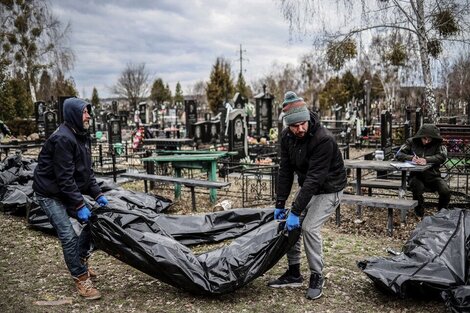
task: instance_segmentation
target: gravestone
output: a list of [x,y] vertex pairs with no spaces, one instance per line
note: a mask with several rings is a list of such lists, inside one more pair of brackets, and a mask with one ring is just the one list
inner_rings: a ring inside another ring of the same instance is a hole
[[194,135],[194,137],[193,138],[195,143],[198,144],[204,143],[206,135],[206,129],[205,122],[203,121],[199,122],[197,122],[191,125],[192,131]]
[[128,117],[127,115],[119,114],[119,117],[121,122],[121,126],[123,125],[127,126]]
[[45,138],[47,139],[57,128],[57,116],[55,112],[53,111],[47,110],[49,111],[44,112],[44,126]]
[[390,112],[384,109],[381,113],[381,150],[384,151],[384,155],[385,159],[386,160],[390,159],[393,155],[392,150],[393,141],[392,140],[392,116]]
[[208,139],[209,143],[217,143],[220,137],[220,122],[216,121],[212,121],[208,120],[210,121],[206,121],[206,131],[208,135]]
[[112,111],[114,114],[118,114],[118,102],[115,100],[113,100],[112,103]]
[[43,101],[38,101],[34,103],[35,120],[36,124],[38,133],[41,138],[45,136],[44,131],[44,114],[46,110],[46,103]]
[[424,123],[424,116],[421,108],[417,108],[416,110],[415,121],[415,125],[414,132],[416,135],[416,133],[421,127]]
[[247,102],[245,98],[241,96],[241,95],[238,91],[233,98],[233,108],[236,109],[244,109]]
[[35,119],[37,124],[40,122],[44,123],[44,115],[46,108],[46,103],[43,101],[38,101],[34,103],[34,107]]
[[193,129],[194,128],[190,126],[197,122],[197,104],[196,100],[192,99],[187,99],[189,100],[184,100],[185,111],[186,123],[186,128],[188,131],[187,137],[191,138],[194,136]]
[[411,114],[411,108],[407,107],[405,109],[405,114],[404,133],[404,138],[405,140],[411,137],[412,137],[412,133]]
[[236,158],[239,159],[245,158],[248,154],[247,132],[246,117],[246,112],[242,109],[235,109],[229,112],[228,119],[228,131],[229,147],[229,151],[234,151],[238,152]]
[[269,139],[269,132],[272,127],[272,116],[273,96],[266,92],[266,87],[264,84],[263,88],[263,92],[255,97],[256,107],[256,136],[259,138],[264,137]]
[[121,121],[119,118],[115,118],[113,114],[108,114],[108,117],[112,116],[112,118],[108,118],[107,122],[108,126],[108,138],[109,150],[112,151],[114,145],[117,144],[121,144],[122,140],[121,125]]
[[146,124],[147,122],[147,103],[143,102],[144,103],[139,103],[139,118],[141,122],[141,123]]

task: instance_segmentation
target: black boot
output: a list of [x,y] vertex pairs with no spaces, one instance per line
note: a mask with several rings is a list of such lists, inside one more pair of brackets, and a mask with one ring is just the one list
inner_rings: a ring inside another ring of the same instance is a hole
[[300,264],[294,264],[296,265],[291,265],[287,271],[282,275],[278,278],[269,282],[267,286],[275,288],[292,287],[301,287],[303,282],[303,278],[301,274],[300,273]]
[[418,217],[422,218],[424,215],[424,208],[420,205],[419,205],[415,207],[414,211],[417,217]]

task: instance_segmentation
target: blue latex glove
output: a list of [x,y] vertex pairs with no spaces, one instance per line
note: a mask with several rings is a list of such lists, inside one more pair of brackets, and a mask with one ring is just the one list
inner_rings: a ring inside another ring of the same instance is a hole
[[276,220],[280,220],[285,219],[286,215],[286,210],[284,209],[276,208],[274,211],[274,219]]
[[295,229],[300,228],[300,225],[299,216],[296,215],[292,212],[291,211],[288,215],[285,226],[289,232]]
[[108,205],[109,202],[108,201],[106,197],[102,195],[96,199],[96,201],[100,206],[104,206]]
[[77,212],[77,216],[80,222],[88,222],[88,220],[91,216],[91,212],[89,208],[85,205],[83,205]]

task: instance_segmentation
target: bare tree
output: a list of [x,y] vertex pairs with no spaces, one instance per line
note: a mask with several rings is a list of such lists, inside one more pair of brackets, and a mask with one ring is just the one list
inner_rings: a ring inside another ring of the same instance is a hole
[[188,86],[186,91],[186,95],[193,96],[195,99],[200,110],[205,111],[207,111],[207,106],[206,87],[206,83],[202,80],[198,80],[200,81],[196,81],[193,85]]
[[[386,29],[393,29],[398,30],[410,36],[414,41],[414,45],[407,48],[416,47],[421,67],[422,77],[425,87],[427,109],[427,117],[433,122],[437,121],[438,111],[433,90],[432,72],[430,58],[438,56],[442,50],[443,42],[456,42],[470,44],[470,31],[468,21],[470,14],[470,2],[466,0],[366,0],[359,1],[349,0],[335,0],[336,6],[335,10],[331,10],[331,2],[316,0],[278,0],[285,18],[289,21],[291,31],[304,35],[308,34],[315,26],[324,40],[337,41],[344,41],[365,31],[382,31]],[[332,15],[337,13],[338,17]]]
[[[451,97],[458,100],[459,106],[467,105],[467,113],[470,119],[470,111],[469,113],[470,105],[470,54],[468,52],[459,56],[452,67],[448,75],[449,79],[449,93]],[[468,121],[470,124],[470,120]]]
[[123,97],[127,98],[132,108],[135,110],[137,109],[137,104],[144,98],[148,97],[149,87],[149,75],[145,68],[145,63],[138,64],[128,63],[118,79],[118,82],[112,88],[112,92],[117,95]]
[[74,56],[72,51],[68,46],[68,36],[70,32],[70,25],[61,23],[51,12],[48,5],[48,1],[40,0],[33,0],[29,1],[4,1],[0,2],[0,43],[0,58],[8,63],[11,69],[22,74],[25,78],[28,85],[31,97],[34,101],[38,86],[38,79],[44,69],[52,69],[55,74],[68,72],[73,66]]
[[263,89],[263,85],[266,85],[267,92],[273,95],[275,100],[278,104],[282,102],[286,91],[294,91],[299,94],[303,94],[302,85],[302,79],[299,71],[296,67],[291,64],[284,64],[284,65],[274,62],[271,68],[272,68],[271,72],[266,75],[262,78],[252,83],[255,93],[260,93]]

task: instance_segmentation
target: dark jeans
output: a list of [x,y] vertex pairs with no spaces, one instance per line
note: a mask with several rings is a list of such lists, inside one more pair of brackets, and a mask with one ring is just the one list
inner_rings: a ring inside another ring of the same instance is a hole
[[87,272],[88,270],[86,266],[82,264],[81,259],[89,256],[91,248],[91,239],[90,228],[88,224],[83,228],[79,236],[78,236],[73,227],[71,219],[68,215],[64,206],[61,202],[55,199],[49,198],[36,193],[36,198],[39,204],[48,217],[50,222],[55,229],[62,246],[65,262],[72,276],[77,277]]
[[424,201],[423,193],[426,191],[438,192],[439,198],[438,209],[447,208],[450,201],[451,194],[450,193],[450,189],[448,185],[442,178],[438,177],[425,180],[421,179],[417,175],[410,178],[409,186],[413,194],[413,199],[418,201],[418,207],[422,208]]

